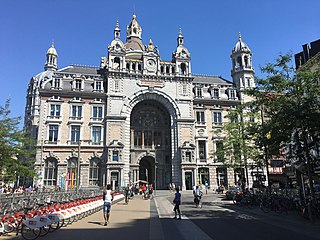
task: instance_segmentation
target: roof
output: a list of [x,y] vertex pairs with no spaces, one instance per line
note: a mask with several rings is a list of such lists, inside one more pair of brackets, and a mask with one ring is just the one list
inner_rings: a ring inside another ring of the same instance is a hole
[[227,80],[222,78],[221,76],[217,76],[199,75],[193,75],[194,79],[193,82],[195,83],[212,84],[220,84],[233,85],[233,82]]
[[71,65],[64,68],[58,70],[59,73],[75,73],[91,75],[99,75],[98,73],[99,67],[92,66],[76,65]]
[[126,49],[141,50],[142,52],[145,48],[141,40],[137,37],[130,37],[130,39],[129,37],[124,45]]

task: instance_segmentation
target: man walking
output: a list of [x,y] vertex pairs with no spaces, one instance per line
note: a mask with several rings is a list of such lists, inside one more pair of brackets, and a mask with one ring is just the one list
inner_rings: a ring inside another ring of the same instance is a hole
[[[181,194],[179,193],[179,189],[178,187],[174,190],[176,190],[175,197],[173,201],[173,202],[175,205],[173,211],[174,209],[175,215],[174,219],[179,219],[180,221],[181,219],[181,214],[179,206],[180,206],[181,202]],[[177,218],[177,212],[179,215],[179,217]]]
[[111,206],[113,199],[113,193],[111,189],[111,185],[109,183],[107,186],[107,190],[103,192],[103,197],[104,205],[103,210],[105,223],[104,226],[108,226],[107,225],[109,222],[111,207]]

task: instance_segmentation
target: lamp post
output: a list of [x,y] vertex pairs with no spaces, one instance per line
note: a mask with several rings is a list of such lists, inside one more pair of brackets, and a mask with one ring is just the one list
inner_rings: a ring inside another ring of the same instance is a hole
[[158,164],[157,159],[157,155],[159,147],[160,149],[160,144],[158,144],[155,149],[155,163],[154,170],[155,172],[154,177],[155,175],[154,184],[154,195],[156,195],[157,181],[157,162]]
[[80,182],[80,161],[81,145],[81,141],[79,138],[78,145],[78,156],[77,171],[77,193],[79,192]]
[[80,163],[81,147],[81,142],[91,142],[91,140],[80,140],[79,138],[78,145],[78,156],[77,171],[77,193],[79,192],[80,184]]

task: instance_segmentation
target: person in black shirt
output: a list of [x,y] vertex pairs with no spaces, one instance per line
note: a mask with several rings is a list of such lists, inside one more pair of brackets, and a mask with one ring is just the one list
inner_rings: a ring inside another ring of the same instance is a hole
[[[175,197],[173,201],[173,202],[175,205],[173,211],[174,209],[175,215],[174,219],[179,219],[180,221],[181,219],[181,214],[179,206],[180,206],[181,202],[181,194],[179,193],[179,189],[178,187],[174,190],[176,190]],[[179,217],[177,218],[177,212],[179,215]]]

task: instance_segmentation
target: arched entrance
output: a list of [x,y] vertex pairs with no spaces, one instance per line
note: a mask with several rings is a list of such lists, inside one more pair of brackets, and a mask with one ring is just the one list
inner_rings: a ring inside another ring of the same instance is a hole
[[154,186],[155,172],[155,162],[153,157],[150,157],[148,156],[141,159],[139,166],[139,176],[140,180],[144,180],[148,182],[153,184]]
[[[156,185],[157,189],[165,189],[172,180],[172,174],[171,137],[171,118],[167,109],[159,102],[155,100],[143,100],[136,105],[132,110],[130,119],[131,121],[130,125],[131,131],[131,156],[135,156],[132,162],[139,164],[139,180],[145,180]],[[145,156],[139,161],[137,158],[142,155]]]

